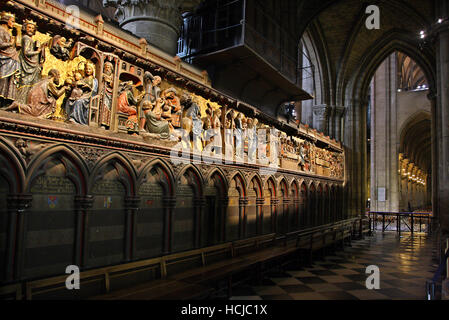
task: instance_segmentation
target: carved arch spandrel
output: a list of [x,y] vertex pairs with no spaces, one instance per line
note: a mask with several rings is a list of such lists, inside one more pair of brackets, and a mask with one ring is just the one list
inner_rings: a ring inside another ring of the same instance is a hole
[[141,185],[146,182],[149,172],[154,169],[157,170],[158,176],[158,182],[163,188],[166,193],[166,197],[173,197],[175,193],[175,180],[173,171],[172,167],[163,160],[159,159],[154,159],[143,166],[139,171],[137,181],[137,187],[136,194],[138,194]]
[[45,165],[55,159],[61,162],[65,168],[65,176],[72,181],[75,185],[78,195],[86,194],[88,189],[87,181],[89,176],[89,172],[86,164],[80,155],[74,150],[68,146],[64,145],[54,145],[39,152],[31,161],[28,167],[24,191],[29,192],[33,182],[37,177],[45,173]]
[[26,165],[20,154],[16,148],[8,141],[2,137],[0,137],[0,174],[7,180],[9,184],[9,188],[11,193],[20,193],[24,190],[25,182],[25,171]]
[[118,180],[125,186],[126,192],[128,196],[135,196],[136,194],[137,176],[134,167],[132,163],[127,157],[122,154],[118,152],[113,153],[109,154],[99,160],[95,165],[89,178],[88,189],[89,193],[91,193],[96,182],[102,179],[104,174],[103,170],[109,165],[112,165],[117,171]]
[[199,169],[194,165],[190,164],[182,168],[178,174],[175,179],[176,183],[176,190],[175,195],[176,195],[180,184],[181,184],[183,179],[186,179],[187,184],[193,188],[194,194],[196,198],[202,198],[204,194],[204,180],[202,175]]

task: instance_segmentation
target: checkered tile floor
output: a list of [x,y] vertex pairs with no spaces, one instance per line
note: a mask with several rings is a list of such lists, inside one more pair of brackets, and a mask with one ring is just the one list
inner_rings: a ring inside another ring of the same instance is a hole
[[[437,268],[435,241],[424,236],[418,236],[412,237],[404,234],[401,239],[394,233],[377,233],[376,235],[352,242],[352,247],[345,246],[344,250],[338,251],[320,260],[315,260],[312,266],[308,267],[291,266],[284,267],[283,271],[269,273],[262,283],[257,285],[243,285],[234,289],[232,300],[374,300],[426,300],[425,292],[426,280],[431,279]],[[364,273],[368,265],[377,265],[380,270],[380,290],[368,290],[364,284],[369,274]]]

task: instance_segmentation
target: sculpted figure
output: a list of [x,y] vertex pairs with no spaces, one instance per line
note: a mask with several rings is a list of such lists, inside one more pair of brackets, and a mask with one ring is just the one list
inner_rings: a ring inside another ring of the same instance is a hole
[[199,137],[201,136],[203,124],[201,118],[201,114],[200,109],[197,103],[194,102],[190,96],[186,95],[184,100],[183,103],[186,110],[185,114],[185,118],[190,119],[192,123],[192,131],[195,135]]
[[258,137],[257,129],[258,119],[254,118],[254,119],[249,118],[247,123],[248,127],[248,158],[251,162],[256,160],[257,147]]
[[[213,112],[212,121],[212,125],[213,135],[212,140],[216,142],[214,146],[214,148],[215,154],[222,154],[222,145],[221,130],[222,126],[221,121],[222,110],[218,108]],[[216,139],[215,141],[214,137],[218,137],[217,141]]]
[[100,114],[100,122],[101,126],[108,128],[110,127],[111,121],[112,100],[113,96],[114,76],[114,68],[112,62],[104,62],[103,79],[102,77],[103,85],[103,97]]
[[200,150],[202,146],[201,140],[201,136],[203,128],[203,124],[201,118],[201,113],[200,108],[197,103],[195,103],[190,95],[184,94],[181,100],[182,105],[186,111],[182,120],[182,128],[185,134],[193,138],[193,144],[194,150]]
[[182,109],[180,100],[177,95],[177,91],[173,88],[169,88],[164,91],[162,95],[165,102],[165,114],[167,117],[167,121],[169,121],[174,128],[180,128],[181,126]]
[[146,119],[145,129],[148,133],[159,134],[161,138],[166,139],[170,137],[170,133],[174,130],[169,121],[162,119],[162,109],[161,105],[163,100],[159,98],[154,107],[150,101],[144,101],[142,107],[144,111],[144,115]]
[[98,81],[94,75],[94,66],[92,63],[88,62],[84,64],[84,76],[82,80],[77,81],[77,87],[81,87],[83,91],[83,94],[75,99],[66,101],[65,110],[69,110],[68,117],[68,122],[76,123],[84,125],[88,125],[88,121],[90,104],[91,98],[98,94]]
[[66,83],[69,87],[68,91],[67,92],[69,95],[64,102],[64,111],[65,111],[67,115],[69,115],[73,112],[73,108],[75,101],[80,99],[83,94],[83,90],[84,84],[81,80],[82,80],[82,76],[80,72],[75,72],[72,78],[67,78]]
[[66,61],[70,59],[70,53],[69,49],[72,45],[73,44],[73,40],[71,39],[67,42],[66,38],[59,35],[55,35],[52,40],[52,44],[49,52],[57,58],[63,61]]
[[216,109],[213,114],[212,121],[212,128],[216,130],[220,130],[222,128],[221,119],[222,112],[221,109]]
[[301,170],[306,171],[306,150],[303,142],[300,146],[299,151],[299,164],[301,168]]
[[14,27],[14,16],[7,13],[2,13],[0,17],[0,107],[4,107],[10,104],[12,101],[16,99],[17,93],[17,87],[15,83],[15,75],[18,74],[19,70],[18,54],[16,49],[15,40],[11,33],[11,32]]
[[203,147],[205,147],[213,141],[214,132],[213,131],[213,119],[212,121],[213,114],[213,110],[209,103],[207,103],[207,108],[205,111],[206,115],[202,120],[203,124],[204,136],[203,143]]
[[20,102],[25,103],[27,99],[28,93],[31,89],[32,86],[41,80],[42,67],[45,60],[45,51],[46,43],[42,44],[32,39],[36,32],[36,23],[30,20],[25,20],[22,26],[22,47],[19,56],[20,69],[19,90],[17,99]]
[[234,134],[233,133],[235,128],[234,119],[236,115],[235,116],[235,111],[231,109],[231,110],[226,113],[225,120],[225,132],[224,136],[225,144],[226,147],[224,151],[225,151],[225,155],[227,159],[233,159],[234,155],[234,137],[233,139]]
[[142,100],[145,94],[145,91],[139,94],[135,94],[135,91],[139,91],[142,87],[141,82],[134,86],[132,81],[128,81],[130,82],[125,82],[121,84],[122,87],[121,92],[119,95],[117,108],[119,112],[126,113],[128,116],[128,121],[134,125],[132,126],[137,126],[138,121],[137,118],[137,106]]
[[140,115],[140,127],[141,131],[144,128],[146,119],[144,116],[144,113],[142,109],[143,103],[145,101],[149,101],[154,106],[158,98],[160,98],[161,92],[160,85],[162,81],[161,76],[154,76],[147,70],[144,75],[144,86],[145,94],[143,98],[142,103],[140,106],[141,110]]
[[243,156],[243,138],[244,140],[243,133],[243,114],[241,113],[236,113],[235,116],[234,120],[235,128],[234,132],[235,138],[235,144],[236,156],[240,158],[244,157]]
[[45,118],[54,112],[56,107],[56,101],[69,89],[69,85],[65,85],[61,88],[58,88],[60,76],[58,69],[51,69],[48,74],[48,77],[42,80],[32,87],[28,95],[27,104],[22,104],[16,101],[9,107],[5,110],[11,110],[18,109],[20,113],[31,115],[36,117]]

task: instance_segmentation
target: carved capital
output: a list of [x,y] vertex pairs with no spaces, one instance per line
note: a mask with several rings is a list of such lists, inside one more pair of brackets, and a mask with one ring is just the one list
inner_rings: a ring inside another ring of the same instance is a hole
[[331,108],[327,105],[315,105],[317,106],[313,106],[313,113],[317,120],[325,120],[328,116],[331,110]]
[[337,117],[341,117],[345,114],[346,108],[343,106],[337,106],[333,109],[335,110],[335,114]]
[[240,198],[239,200],[239,204],[240,206],[244,206],[248,205],[249,201],[247,198]]

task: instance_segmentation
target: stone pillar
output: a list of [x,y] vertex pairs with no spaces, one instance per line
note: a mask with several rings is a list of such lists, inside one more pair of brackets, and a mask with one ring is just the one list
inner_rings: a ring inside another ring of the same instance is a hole
[[345,107],[340,107],[336,106],[334,110],[334,138],[338,141],[342,141],[342,122],[343,116],[345,112]]
[[247,218],[246,211],[246,206],[247,206],[249,202],[247,198],[242,196],[239,200],[239,238],[241,239],[245,237],[246,235]]
[[222,242],[225,242],[226,240],[226,216],[227,208],[229,204],[229,197],[226,197],[219,199],[218,204],[221,211],[220,220],[221,218],[221,225],[220,236],[219,240]]
[[125,197],[125,209],[126,213],[125,230],[125,261],[129,261],[133,260],[135,250],[136,236],[136,228],[137,224],[135,223],[136,219],[137,212],[139,208],[140,204],[140,197],[136,196]]
[[436,128],[439,132],[438,136],[439,140],[437,143],[439,147],[438,154],[438,188],[434,191],[438,192],[438,208],[439,220],[442,233],[446,238],[449,234],[449,152],[449,23],[446,20],[444,28],[439,31],[438,49],[437,54],[439,58],[437,62],[438,74],[438,96],[440,99],[438,109],[439,126]]
[[329,106],[328,124],[328,128],[327,135],[331,138],[335,138],[335,125],[336,107],[334,106],[330,107]]
[[290,204],[291,202],[290,198],[284,198],[282,201],[282,223],[281,221],[282,229],[284,230],[279,230],[280,232],[284,234],[288,233],[288,223],[290,211]]
[[293,230],[299,230],[300,228],[300,223],[301,205],[301,199],[297,198],[296,197],[293,201],[293,213],[295,216],[295,220],[294,218],[295,224],[295,229]]
[[164,213],[163,239],[163,250],[162,254],[165,255],[169,254],[171,252],[173,245],[173,219],[174,219],[173,215],[174,209],[176,206],[176,198],[167,197],[163,199]]
[[319,105],[313,106],[313,125],[316,130],[323,133],[327,136],[328,130],[328,119],[330,111],[330,107],[324,104],[323,105]]
[[195,198],[193,204],[195,209],[194,230],[195,230],[194,234],[194,247],[196,248],[200,248],[201,246],[201,239],[202,227],[201,229],[202,221],[202,217],[203,209],[206,204],[206,200],[203,198]]
[[256,232],[258,235],[263,234],[263,206],[265,202],[265,199],[263,198],[257,198],[256,201],[256,214],[257,212],[256,221]]
[[[399,211],[399,184],[400,182],[398,174],[399,154],[399,141],[400,133],[398,129],[398,116],[399,108],[397,100],[397,59],[395,54],[392,54],[380,65],[373,78],[372,84],[371,133],[371,201],[373,211]],[[385,199],[380,199],[379,195],[379,191],[385,191]]]
[[272,197],[271,202],[270,208],[271,212],[271,232],[273,233],[277,233],[277,205],[279,202],[279,200],[277,199],[273,199]]
[[91,195],[87,195],[83,196],[76,196],[75,199],[76,221],[75,232],[75,248],[74,261],[75,265],[82,267],[86,265],[85,259],[87,258],[88,232],[88,224],[89,210],[93,207],[94,197]]
[[[8,233],[6,241],[6,250],[5,273],[4,278],[6,283],[14,280],[19,280],[20,276],[21,266],[23,262],[23,250],[26,221],[25,216],[27,209],[31,208],[32,200],[32,196],[27,194],[16,194],[12,195],[8,195],[7,199],[8,219],[9,223]],[[1,274],[0,279],[3,278]]]
[[174,56],[177,52],[177,42],[180,35],[182,20],[181,14],[186,11],[191,10],[202,1],[200,0],[193,0],[189,1],[177,0],[136,0],[132,1],[110,0],[103,0],[103,6],[112,6],[117,8],[115,15],[119,23],[122,28],[129,31],[138,37],[144,38],[151,44]]

